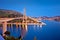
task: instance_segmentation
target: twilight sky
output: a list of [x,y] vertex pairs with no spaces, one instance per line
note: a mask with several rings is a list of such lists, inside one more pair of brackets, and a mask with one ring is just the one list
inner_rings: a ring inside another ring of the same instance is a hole
[[60,0],[0,0],[0,9],[4,9],[13,10],[20,12],[24,13],[23,12],[24,6],[26,9],[27,16],[37,16],[35,17],[40,16],[60,16]]

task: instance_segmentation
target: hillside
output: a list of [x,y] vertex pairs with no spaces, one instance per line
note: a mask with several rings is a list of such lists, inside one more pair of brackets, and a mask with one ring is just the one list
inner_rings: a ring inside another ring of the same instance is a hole
[[11,10],[0,9],[0,18],[8,18],[15,17],[19,17],[24,16],[19,12],[18,12]]

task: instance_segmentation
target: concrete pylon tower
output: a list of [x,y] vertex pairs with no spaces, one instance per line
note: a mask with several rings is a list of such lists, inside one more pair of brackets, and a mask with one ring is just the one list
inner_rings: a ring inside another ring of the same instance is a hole
[[26,16],[26,8],[24,8],[24,16]]
[[24,27],[27,31],[27,21],[26,12],[26,8],[24,8],[23,19],[23,25],[22,23],[23,29]]
[[26,8],[24,8],[23,18],[23,22],[25,22],[25,21],[26,17],[25,19],[26,15]]
[[25,28],[27,32],[27,19],[26,12],[26,8],[24,8],[24,14],[25,24]]

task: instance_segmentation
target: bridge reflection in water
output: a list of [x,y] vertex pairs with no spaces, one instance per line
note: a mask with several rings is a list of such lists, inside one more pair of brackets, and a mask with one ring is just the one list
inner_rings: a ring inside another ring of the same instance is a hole
[[[26,15],[26,10],[24,8],[24,12],[23,17],[11,18],[0,18],[0,24],[4,25],[3,26],[3,33],[2,33],[4,37],[6,35],[4,34],[7,30],[7,24],[9,28],[9,25],[12,29],[13,28],[12,25],[15,24],[18,29],[18,25],[21,25],[22,31],[21,33],[22,39],[25,33],[28,29],[27,30],[27,25],[40,25],[38,26],[42,27],[42,25],[47,25],[45,23],[37,21],[39,20],[34,18],[28,17]],[[23,19],[22,22],[17,23],[19,22],[15,23],[17,22],[13,23],[9,23],[7,22],[15,19]],[[29,22],[31,21],[27,20],[28,18],[34,21],[35,22]],[[23,32],[24,30],[24,34]]]

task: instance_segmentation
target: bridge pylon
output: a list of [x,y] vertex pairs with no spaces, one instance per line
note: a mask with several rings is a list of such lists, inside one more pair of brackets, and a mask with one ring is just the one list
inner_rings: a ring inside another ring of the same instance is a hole
[[7,24],[6,20],[3,24],[3,33],[2,33],[4,37],[6,35],[4,34],[7,30]]
[[26,9],[24,7],[24,12],[23,16],[22,27],[27,30],[27,18],[26,13]]

